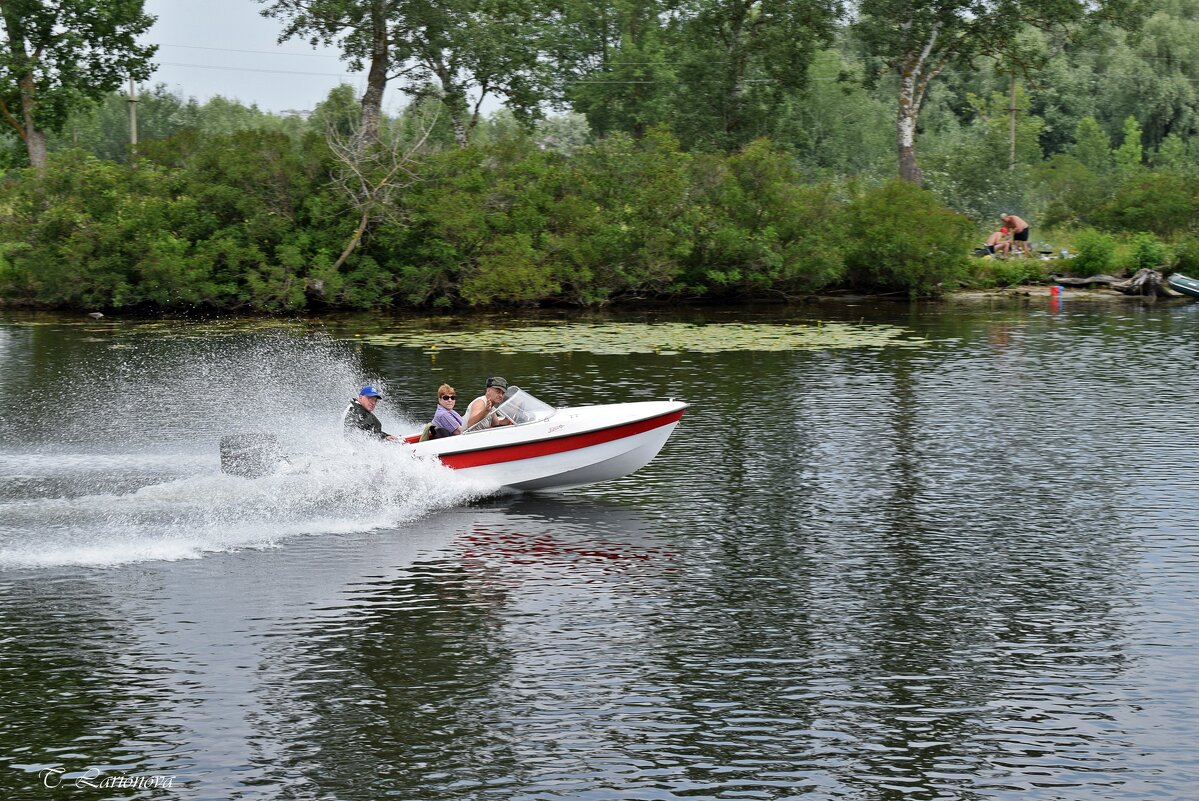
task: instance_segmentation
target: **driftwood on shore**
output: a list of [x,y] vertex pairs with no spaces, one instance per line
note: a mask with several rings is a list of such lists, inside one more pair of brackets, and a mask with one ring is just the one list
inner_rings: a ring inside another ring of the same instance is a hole
[[1052,279],[1062,286],[1080,287],[1087,287],[1097,285],[1110,285],[1121,280],[1113,276],[1104,274],[1100,274],[1082,278],[1069,277],[1054,275]]
[[1112,283],[1111,287],[1125,294],[1168,298],[1178,296],[1175,292],[1168,288],[1160,272],[1152,269],[1142,268],[1129,279]]
[[1062,285],[1076,287],[1087,287],[1099,285],[1105,285],[1124,294],[1170,298],[1180,296],[1168,287],[1160,272],[1152,269],[1144,268],[1137,271],[1131,278],[1123,279],[1105,274],[1099,274],[1081,278],[1054,276],[1053,280]]

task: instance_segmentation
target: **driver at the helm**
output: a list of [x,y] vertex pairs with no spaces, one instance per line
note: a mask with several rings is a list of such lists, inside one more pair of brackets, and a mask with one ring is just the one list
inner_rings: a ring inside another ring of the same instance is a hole
[[495,410],[504,400],[508,383],[503,377],[495,376],[487,379],[484,394],[472,401],[467,408],[465,416],[464,431],[469,429],[480,430],[499,425],[507,425],[512,424],[512,420],[495,413]]

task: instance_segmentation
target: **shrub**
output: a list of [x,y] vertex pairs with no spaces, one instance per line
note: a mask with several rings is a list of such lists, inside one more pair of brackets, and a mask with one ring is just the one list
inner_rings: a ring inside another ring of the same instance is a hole
[[1044,210],[1041,215],[1041,224],[1048,228],[1065,225],[1087,225],[1095,223],[1092,218],[1095,212],[1108,197],[1102,176],[1089,168],[1074,156],[1058,153],[1037,167],[1035,171],[1035,184],[1043,195]]
[[1082,274],[1093,274],[1106,272],[1111,269],[1116,246],[1115,240],[1111,235],[1099,232],[1093,229],[1083,229],[1075,236],[1074,249],[1076,253],[1071,263],[1072,271]]
[[1152,234],[1142,232],[1134,235],[1130,241],[1129,266],[1130,271],[1134,272],[1140,269],[1160,269],[1169,263],[1169,249]]
[[788,155],[773,150],[766,140],[757,140],[732,157],[709,156],[695,159],[691,169],[691,195],[702,210],[695,218],[695,246],[688,256],[684,281],[691,291],[713,295],[749,296],[778,293],[790,295],[814,291],[839,280],[842,272],[838,223],[842,207],[830,185],[803,186]]
[[906,291],[912,295],[927,295],[939,293],[947,283],[955,282],[964,274],[967,256],[975,232],[973,224],[966,218],[942,206],[930,192],[905,181],[894,179],[880,187],[863,192],[852,200],[846,210],[845,263],[850,282],[862,288]]
[[560,290],[554,281],[541,253],[534,249],[529,233],[517,233],[500,237],[485,246],[478,259],[475,268],[464,277],[461,284],[461,295],[471,305],[485,305],[496,301],[515,302],[538,301],[552,296]]
[[968,282],[975,287],[1018,287],[1022,284],[1042,278],[1041,263],[1030,259],[997,259],[989,258],[975,259],[971,266],[974,272]]
[[[692,157],[680,149],[678,141],[664,129],[652,129],[640,140],[614,134],[591,147],[580,149],[569,167],[570,192],[577,200],[597,210],[578,221],[583,227],[581,231],[572,223],[556,226],[565,235],[578,234],[584,247],[570,249],[570,259],[559,264],[567,297],[582,300],[622,296],[665,296],[685,292],[680,273],[693,248],[695,207],[689,196],[689,167]],[[557,210],[578,211],[577,202],[555,205],[555,223],[566,223],[557,216]],[[573,257],[584,257],[585,261],[575,262]]]
[[71,307],[116,308],[146,304],[163,308],[200,306],[292,310],[305,306],[305,267],[309,255],[297,248],[302,200],[311,193],[309,179],[286,137],[245,133],[230,137],[211,137],[198,144],[185,166],[162,166],[146,161],[134,169],[72,151],[54,152],[43,171],[27,170],[1,188],[0,238],[22,245],[9,256],[3,293],[23,300]]
[[1161,236],[1168,236],[1194,229],[1199,218],[1199,195],[1194,179],[1172,172],[1161,171],[1147,174],[1136,173],[1122,183],[1111,198],[1097,209],[1094,216],[1097,224],[1112,231],[1148,231]]
[[1174,252],[1173,271],[1191,275],[1199,275],[1199,237],[1193,236],[1187,236],[1175,243]]

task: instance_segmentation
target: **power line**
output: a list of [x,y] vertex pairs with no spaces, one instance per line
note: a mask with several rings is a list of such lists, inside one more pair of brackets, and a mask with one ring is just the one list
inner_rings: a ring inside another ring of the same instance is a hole
[[[271,51],[161,43],[158,46],[197,50],[292,57],[308,57],[340,60],[341,56],[313,53],[302,53]],[[333,74],[251,68],[241,68],[213,65],[187,64],[163,62],[164,65],[173,66],[282,74],[333,76]],[[605,63],[606,67],[639,66],[662,66],[691,63],[686,61],[671,61],[642,62],[615,61]],[[574,83],[641,84],[666,83],[660,80],[581,80]],[[1083,79],[1116,78],[1137,78],[1160,79],[1160,76],[1124,74],[1120,73],[1101,73],[1096,76],[1078,76]],[[1180,61],[1179,57],[1159,56],[1138,56],[1137,59],[1143,61]],[[1099,51],[1077,51],[1072,54],[1076,58],[1081,55],[1099,56],[1110,55]],[[959,76],[967,73],[944,69],[940,76]],[[808,80],[841,81],[841,77],[817,78],[810,76]],[[1199,79],[1181,75],[1169,76],[1199,83]],[[754,79],[749,82],[764,83],[773,82],[775,79]],[[704,65],[723,64],[728,61],[704,61]],[[356,73],[343,73],[339,75],[356,75]],[[883,74],[890,75],[889,70]]]
[[[173,62],[160,62],[161,66],[272,74],[322,77],[361,78],[364,73],[327,73],[306,71]],[[1112,79],[1145,80],[1161,81],[1163,77],[1199,84],[1199,77],[1190,77],[1183,75],[1157,76],[1141,74],[1103,72],[1095,74],[1073,76],[1073,80],[1095,82]],[[638,80],[591,79],[583,78],[565,83],[577,84],[640,85],[677,84],[684,82],[677,78],[666,80],[658,79]],[[194,49],[273,55],[308,55],[324,58],[337,58],[318,54],[283,54],[263,51],[176,45],[172,46]],[[853,79],[847,81],[839,76],[818,77],[809,75],[807,81],[852,83]],[[741,81],[750,84],[766,84],[778,82],[771,78],[754,78]],[[972,74],[953,70],[943,70],[938,77],[957,77]],[[878,78],[895,78],[891,70],[879,74]]]
[[190,68],[220,70],[239,72],[246,72],[291,75],[349,78],[362,77],[363,73],[327,73],[300,71],[267,69],[260,68],[238,67],[170,62],[160,62],[160,66],[166,66]]
[[[309,57],[341,60],[342,56],[317,53],[305,53],[256,50],[176,44],[172,43],[156,43],[161,47],[170,47],[188,49],[295,57]],[[641,66],[681,64],[691,64],[689,60],[667,60],[634,62],[628,61],[614,61],[604,62],[608,66]],[[1179,56],[1158,56],[1142,55],[1130,50],[1129,54],[1137,60],[1144,61],[1162,61],[1181,62],[1186,60]],[[1075,50],[1069,53],[1074,60],[1081,56],[1104,57],[1111,57],[1114,53],[1096,50],[1088,51]],[[724,59],[718,60],[704,60],[704,65],[729,63]]]
[[340,59],[340,56],[316,53],[300,53],[273,51],[254,50],[201,46],[159,43],[159,47],[169,47],[185,49],[218,51],[223,52],[270,55],[292,57],[306,57],[332,59]]

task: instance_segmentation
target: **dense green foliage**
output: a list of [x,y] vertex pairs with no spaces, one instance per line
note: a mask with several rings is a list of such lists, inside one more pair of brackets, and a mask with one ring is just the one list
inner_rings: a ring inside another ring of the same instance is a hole
[[929,294],[941,289],[964,274],[965,256],[973,227],[967,219],[941,206],[930,193],[902,180],[893,179],[880,188],[856,198],[848,207],[846,264],[857,284],[893,291],[904,290],[914,294]]
[[[4,141],[0,195],[0,299],[72,306],[291,310],[420,306],[436,308],[541,303],[596,305],[645,299],[725,302],[749,298],[792,298],[835,288],[929,296],[961,284],[991,286],[1041,279],[1057,264],[971,259],[971,253],[1010,211],[1032,221],[1034,245],[1077,253],[1067,267],[1080,274],[1152,267],[1199,270],[1199,0],[1157,2],[1141,36],[1110,27],[1060,41],[1031,28],[1012,41],[1037,69],[1018,78],[1013,105],[1010,62],[979,57],[972,69],[947,69],[927,91],[918,134],[925,189],[895,180],[895,77],[879,70],[881,55],[850,26],[834,27],[835,6],[821,2],[744,6],[705,0],[672,17],[652,0],[636,0],[611,9],[595,0],[577,0],[539,21],[535,38],[559,73],[527,83],[519,108],[481,119],[463,148],[461,120],[446,112],[445,96],[417,100],[398,118],[381,119],[382,142],[414,147],[411,181],[368,197],[347,190],[344,145],[362,123],[361,101],[348,86],[337,89],[309,115],[274,115],[218,97],[200,105],[157,87],[139,96],[139,152],[130,154],[127,100],[115,93],[70,115],[48,142],[50,156],[43,170],[24,169],[24,146],[13,136]],[[573,112],[534,120],[530,111],[553,101]]]
[[441,306],[552,301],[591,305],[632,298],[728,298],[799,295],[848,280],[860,287],[932,292],[960,270],[970,223],[937,203],[929,192],[896,182],[858,190],[848,203],[831,184],[803,185],[791,158],[761,141],[730,157],[687,154],[667,132],[655,130],[641,140],[618,134],[579,149],[571,158],[539,147],[529,137],[431,154],[422,165],[425,178],[405,195],[403,223],[379,224],[361,252],[336,271],[331,266],[351,227],[344,203],[326,180],[332,163],[321,136],[294,140],[280,132],[248,130],[204,137],[181,134],[150,148],[135,168],[101,160],[77,150],[55,153],[43,174],[30,173],[7,185],[0,233],[9,243],[0,284],[8,297],[79,306],[124,307],[140,304],[293,310],[315,304],[359,309],[394,303]]
[[1078,233],[1075,240],[1077,251],[1072,266],[1082,274],[1099,274],[1108,272],[1113,265],[1116,247],[1116,243],[1112,235],[1089,229],[1084,229]]
[[851,212],[863,204],[885,208],[896,191],[919,194],[913,213],[931,211],[967,227],[965,219],[935,205],[927,191],[889,186],[864,192],[850,204],[837,199],[830,185],[802,186],[790,158],[760,142],[729,158],[687,155],[672,136],[660,131],[638,140],[620,134],[580,149],[571,158],[540,148],[529,138],[432,154],[423,165],[425,178],[406,195],[404,224],[380,224],[360,252],[337,271],[331,266],[350,229],[343,199],[330,189],[324,172],[333,167],[320,137],[294,141],[282,133],[252,130],[206,137],[179,135],[148,152],[135,169],[75,151],[56,152],[42,175],[29,174],[7,185],[0,234],[8,242],[0,285],[7,297],[78,306],[122,307],[140,304],[293,310],[312,304],[356,309],[396,303],[440,306],[553,301],[590,305],[637,297],[730,298],[757,295],[794,295],[836,284],[846,273],[842,252],[855,254],[860,283],[928,289],[941,264],[922,255],[929,243],[904,229],[917,220],[905,217],[894,228],[858,232],[882,255],[903,254],[899,274],[865,265],[862,250],[844,248]]

